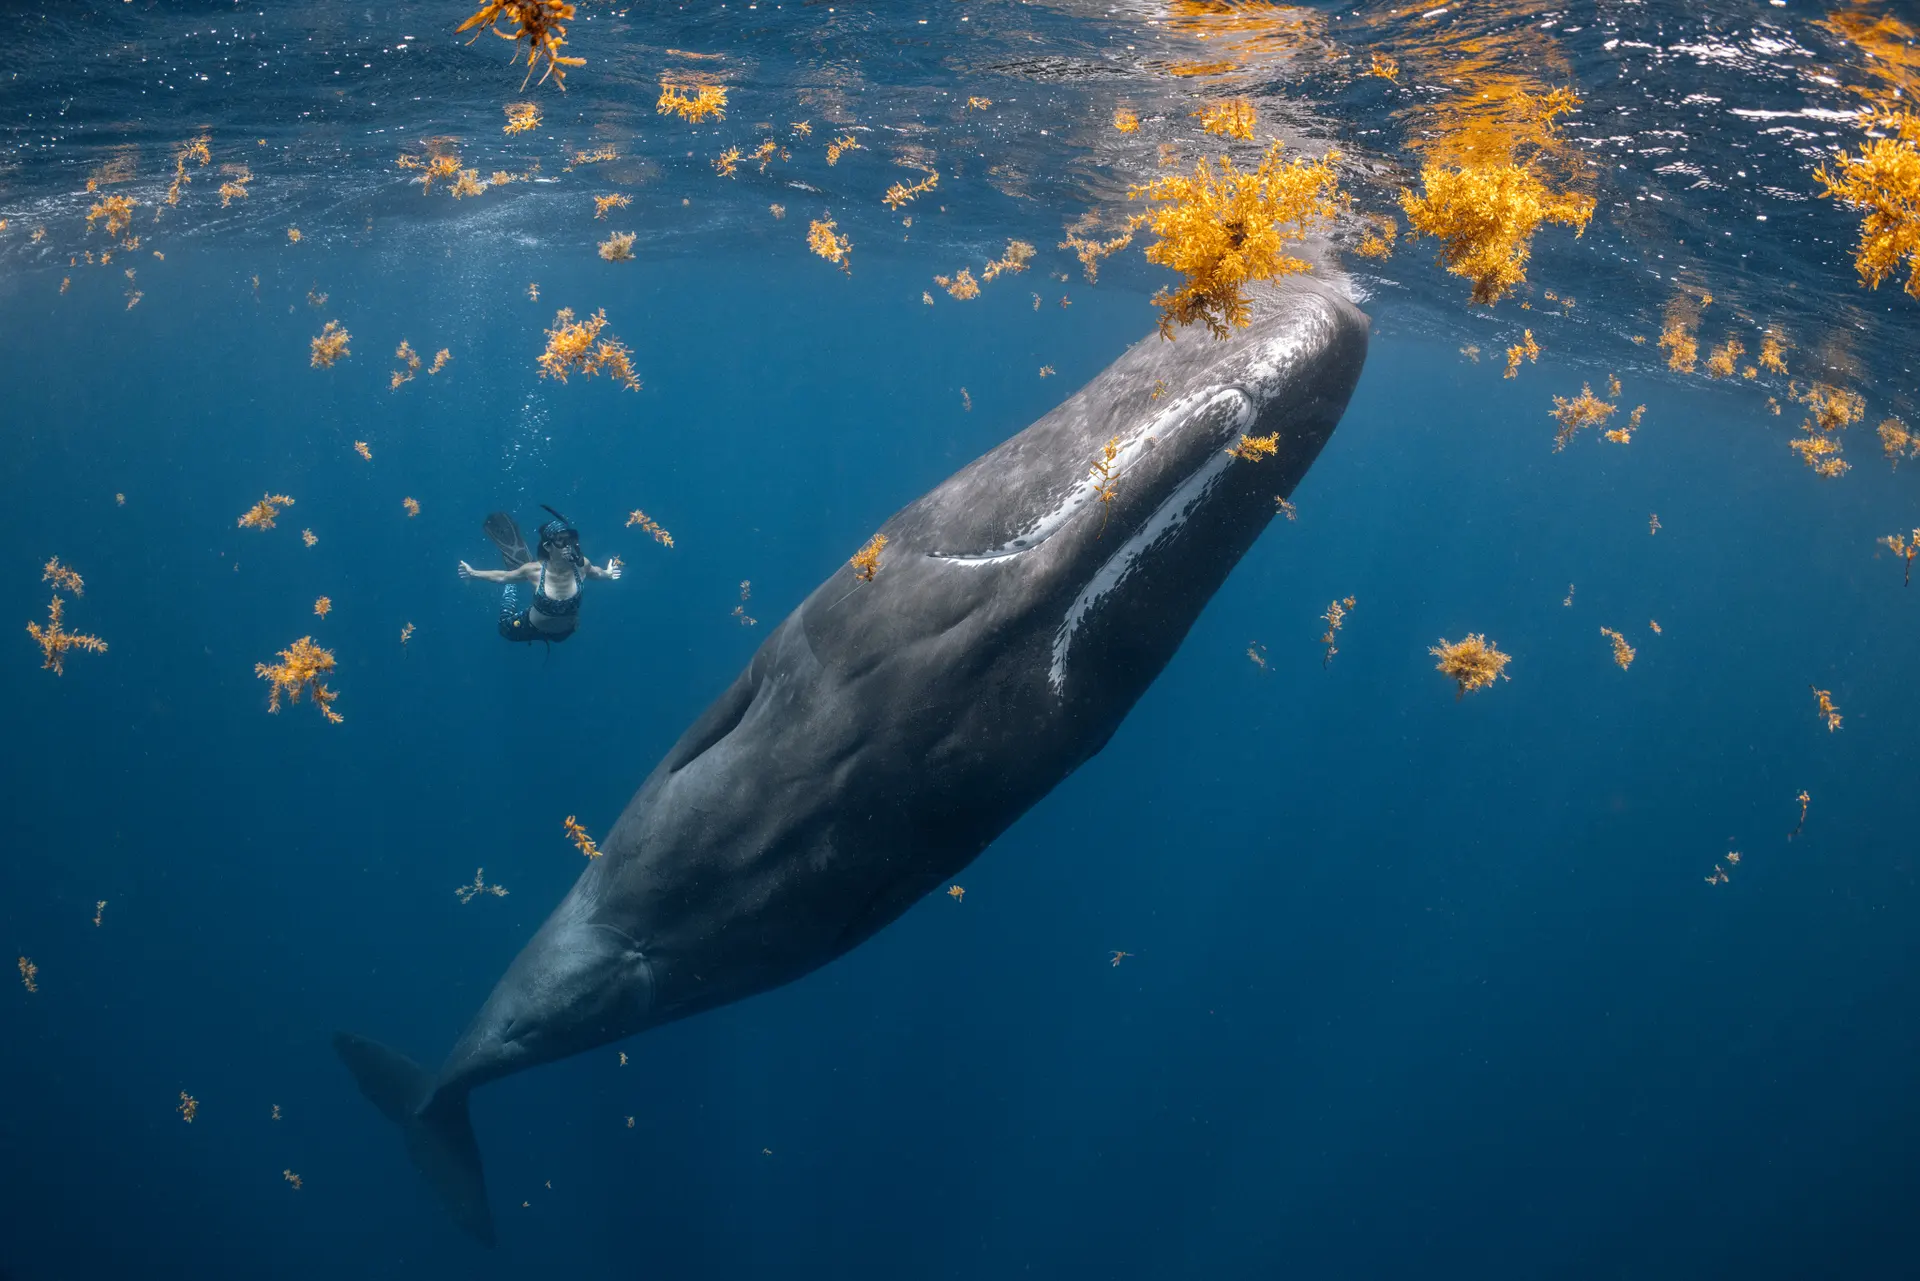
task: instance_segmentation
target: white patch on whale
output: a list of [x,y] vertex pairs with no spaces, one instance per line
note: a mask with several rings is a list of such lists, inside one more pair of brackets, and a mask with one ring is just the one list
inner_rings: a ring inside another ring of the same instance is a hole
[[[1121,584],[1147,550],[1164,536],[1176,531],[1221,478],[1235,459],[1223,449],[1209,453],[1204,463],[1186,478],[1096,571],[1067,612],[1053,643],[1049,679],[1056,694],[1064,690],[1066,662],[1074,636],[1092,608]],[[1223,389],[1212,394],[1204,408],[1211,410],[1225,397],[1235,402],[1230,430],[1243,430],[1257,419],[1258,408],[1253,400],[1239,389]]]
[[[1243,427],[1253,416],[1246,392],[1234,387],[1218,387],[1189,394],[1175,401],[1119,446],[1114,463],[1115,474],[1121,476],[1150,447],[1148,441],[1171,436],[1173,432],[1191,422],[1202,419],[1223,402],[1239,402],[1234,405],[1235,415]],[[1095,499],[1100,487],[1090,473],[1069,489],[1057,505],[1037,518],[1033,524],[1009,541],[982,553],[933,553],[932,558],[964,565],[981,565],[1003,561],[1033,550],[1060,530],[1084,506]]]

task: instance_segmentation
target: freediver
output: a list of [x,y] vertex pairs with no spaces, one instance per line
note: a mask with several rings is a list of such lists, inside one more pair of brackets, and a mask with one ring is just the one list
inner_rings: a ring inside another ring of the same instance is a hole
[[[512,515],[502,512],[489,513],[482,528],[500,551],[505,568],[498,570],[475,569],[462,559],[457,567],[461,578],[508,584],[498,626],[501,637],[513,642],[559,642],[568,639],[577,628],[583,578],[618,580],[623,570],[618,560],[611,558],[604,567],[592,565],[582,554],[578,532],[572,522],[549,506],[541,505],[553,518],[539,528],[537,552],[531,553]],[[521,580],[535,583],[532,604],[516,613],[517,600],[513,585]]]

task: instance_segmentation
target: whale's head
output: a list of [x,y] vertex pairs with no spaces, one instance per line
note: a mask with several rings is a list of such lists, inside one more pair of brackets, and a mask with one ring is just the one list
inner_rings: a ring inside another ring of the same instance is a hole
[[[1140,690],[1159,671],[1200,609],[1304,476],[1343,413],[1367,355],[1368,320],[1350,301],[1316,280],[1297,278],[1253,292],[1248,325],[1219,341],[1197,328],[1144,339],[1055,410],[895,517],[885,528],[900,590],[923,593],[924,614],[974,615],[1001,629],[1015,610],[1035,613],[1048,634],[1042,667],[1055,696],[1073,697],[1077,668],[1094,682],[1080,691],[1110,700],[1124,689]],[[1075,663],[1096,649],[1105,651],[1098,663]],[[888,605],[875,592],[871,609],[880,614]],[[861,619],[859,626],[886,626],[883,619]]]
[[535,1065],[559,1059],[632,1035],[647,1026],[652,1006],[652,969],[635,940],[616,927],[567,913],[565,903],[514,960],[456,1046],[441,1073],[441,1082],[470,1087]]

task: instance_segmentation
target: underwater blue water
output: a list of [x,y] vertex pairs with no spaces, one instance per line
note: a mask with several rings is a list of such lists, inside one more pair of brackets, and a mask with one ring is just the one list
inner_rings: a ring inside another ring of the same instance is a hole
[[[335,250],[324,274],[354,353],[330,372],[307,367],[309,277],[288,253],[183,253],[184,298],[130,311],[98,276],[57,302],[8,290],[7,609],[20,621],[45,613],[33,567],[55,554],[87,575],[67,622],[110,641],[54,677],[22,647],[0,670],[12,794],[0,931],[41,967],[39,994],[8,986],[0,1070],[0,1265],[15,1279],[130,1276],[1406,1276],[1901,1276],[1913,1256],[1915,997],[1914,597],[1870,547],[1907,477],[1863,467],[1842,505],[1711,388],[1643,384],[1648,426],[1626,451],[1585,439],[1554,455],[1540,369],[1510,380],[1414,334],[1379,334],[1354,402],[1317,465],[1110,745],[967,869],[964,902],[935,895],[855,952],[796,984],[630,1041],[485,1088],[474,1103],[502,1244],[486,1253],[448,1223],[327,1046],[346,1027],[434,1062],[580,868],[560,817],[603,833],[640,779],[778,620],[894,510],[1050,407],[1150,328],[1141,294],[1048,282],[1038,313],[1017,284],[967,306],[922,307],[908,251],[871,253],[848,279],[785,248],[609,269],[542,262],[537,304],[515,259]],[[589,586],[580,634],[548,655],[494,636],[497,589],[456,579],[457,559],[486,563],[480,516],[544,501],[579,521],[590,557],[623,556],[625,578]],[[638,353],[645,391],[536,379],[529,345],[558,305],[601,307]],[[339,727],[300,704],[271,717],[251,666],[305,633],[338,652]],[[1512,681],[1457,701],[1425,647],[1475,630],[1513,654]],[[384,355],[399,339],[456,352],[448,372],[387,392]],[[234,527],[263,490],[296,496],[272,532]],[[1348,593],[1358,601],[1324,669],[1317,614]],[[1830,735],[1814,716],[1809,681],[1830,689],[1847,720]],[[671,551],[621,525],[637,505],[674,532]],[[476,865],[511,895],[455,901]],[[1640,656],[1618,671],[1599,627],[1622,629]],[[1702,883],[1729,847],[1744,852],[1730,885]],[[756,629],[729,614],[747,578]],[[190,1127],[171,1109],[181,1089],[201,1102]]]
[[[32,958],[39,991],[0,982],[0,1281],[148,1278],[1192,1278],[1902,1278],[1918,1275],[1920,598],[1880,539],[1920,527],[1913,460],[1890,467],[1873,425],[1913,411],[1920,302],[1855,278],[1858,215],[1820,197],[1811,171],[1870,136],[1862,103],[1913,100],[1918,14],[1897,1],[1284,6],[1237,0],[579,6],[570,88],[520,88],[498,40],[469,46],[445,0],[344,7],[117,2],[18,6],[0,109],[0,614],[16,631],[0,668],[7,818],[0,830],[0,959]],[[1090,212],[1115,233],[1134,185],[1219,153],[1252,168],[1269,136],[1300,157],[1338,149],[1349,206],[1304,252],[1374,318],[1366,372],[1326,450],[1113,739],[955,880],[851,953],[790,986],[481,1088],[472,1103],[500,1244],[486,1251],[456,1229],[330,1047],[344,1028],[435,1065],[582,867],[562,818],[604,838],[639,783],[782,619],[898,509],[1038,418],[1154,329],[1144,235],[1089,282],[1060,240]],[[1350,252],[1448,143],[1513,86],[1580,95],[1541,171],[1597,202],[1584,236],[1542,228],[1521,290],[1487,309],[1408,232],[1384,262]],[[549,503],[578,521],[588,556],[625,560],[622,580],[588,584],[579,634],[549,653],[498,638],[499,590],[455,574],[493,561],[480,521],[504,508],[532,531]],[[605,312],[646,386],[541,380],[534,360],[557,308]],[[1861,392],[1844,478],[1820,480],[1786,449],[1812,380]],[[1653,337],[1692,315],[1701,347],[1784,332],[1789,375],[1672,374]],[[338,726],[302,702],[271,716],[256,665],[305,635],[337,654]],[[1584,433],[1555,453],[1551,401],[1616,373],[1645,424],[1625,448]],[[64,623],[109,643],[47,672],[23,627],[47,616],[49,556],[85,574]],[[1508,681],[1458,699],[1428,649],[1476,632],[1512,655]],[[931,283],[1016,239],[1039,246],[1033,266],[959,302]],[[689,124],[654,110],[667,78],[729,84],[729,118]],[[438,147],[499,182],[458,202],[396,163]],[[1202,135],[1194,112],[1230,94],[1257,104],[1258,140]],[[807,221],[831,213],[855,244],[850,277],[804,252]],[[770,136],[793,154],[722,177],[713,160]],[[329,319],[350,329],[352,355],[314,370],[308,344]],[[137,201],[126,243],[85,216],[111,193]],[[390,390],[398,343],[452,364]],[[272,531],[235,527],[263,493],[294,496]],[[880,193],[938,169],[938,189],[895,211]],[[1501,352],[1526,332],[1545,350],[1507,380]],[[506,136],[502,105],[536,100],[541,127]],[[595,243],[634,231],[635,261],[601,262]],[[671,550],[624,522],[639,507],[673,533]],[[1355,597],[1329,662],[1322,613]],[[509,895],[457,900],[477,869]],[[1621,671],[1602,627],[1638,650]],[[603,222],[589,196],[633,197]]]

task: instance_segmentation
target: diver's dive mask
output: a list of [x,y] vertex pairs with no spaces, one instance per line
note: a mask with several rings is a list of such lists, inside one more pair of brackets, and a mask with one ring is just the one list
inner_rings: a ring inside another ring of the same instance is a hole
[[554,518],[540,527],[538,538],[538,554],[543,561],[548,558],[549,548],[556,549],[576,566],[584,565],[585,559],[580,547],[578,532],[572,522],[549,506],[543,506]]

